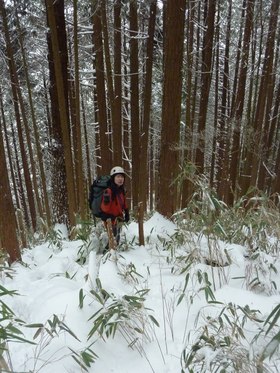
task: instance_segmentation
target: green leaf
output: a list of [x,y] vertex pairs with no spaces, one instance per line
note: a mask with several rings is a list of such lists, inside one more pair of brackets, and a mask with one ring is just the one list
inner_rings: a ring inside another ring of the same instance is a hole
[[187,275],[185,277],[185,282],[183,290],[184,293],[186,289],[189,281],[190,275],[188,272]]
[[13,296],[14,295],[19,295],[16,290],[9,290],[4,287],[1,284],[0,286],[0,296],[7,295]]
[[205,293],[206,301],[209,302],[209,298],[213,301],[215,301],[215,297],[214,294],[209,286],[208,286],[204,288]]
[[98,318],[94,323],[94,326],[93,327],[88,334],[88,339],[90,339],[102,324],[103,322],[102,318]]
[[178,299],[177,304],[177,306],[181,303],[184,298],[185,294],[183,292]]
[[103,297],[100,296],[96,291],[92,290],[89,292],[97,299],[99,303],[103,305],[104,304],[104,300]]
[[[268,317],[267,318],[264,324],[265,326],[267,323],[271,323],[270,324],[269,328],[267,329],[266,334],[267,335],[271,329],[275,326],[277,321],[280,317],[280,304],[278,304],[272,311]],[[273,320],[270,322],[270,320],[273,316]]]
[[42,326],[41,328],[38,329],[34,335],[33,337],[34,341],[43,331],[44,330]]
[[66,324],[62,322],[59,327],[60,327],[60,330],[64,330],[65,331],[74,338],[79,341],[80,341],[79,339],[71,330]]
[[138,328],[139,327],[135,327],[134,329],[137,333],[142,334],[144,334],[144,331],[143,330]]
[[10,323],[7,327],[7,328],[11,333],[23,335],[22,331],[17,328],[11,324]]
[[44,325],[40,323],[35,324],[37,323],[33,324],[28,324],[24,325],[25,327],[30,328],[42,328]]
[[89,321],[93,319],[94,317],[95,319],[95,315],[96,317],[103,309],[103,307],[101,307],[98,311],[93,314],[88,320]]
[[88,371],[87,367],[83,364],[82,363],[79,358],[79,357],[74,356],[76,355],[71,355],[72,357],[81,368],[87,372],[88,372]]
[[149,315],[149,317],[154,324],[158,327],[160,327],[160,326],[157,320],[151,315]]
[[264,359],[268,357],[271,358],[275,352],[276,352],[279,347],[280,343],[280,330],[271,340],[266,346],[261,356],[261,360],[263,361]]
[[83,302],[85,297],[83,293],[83,289],[80,289],[79,294],[79,308],[82,309],[83,307]]

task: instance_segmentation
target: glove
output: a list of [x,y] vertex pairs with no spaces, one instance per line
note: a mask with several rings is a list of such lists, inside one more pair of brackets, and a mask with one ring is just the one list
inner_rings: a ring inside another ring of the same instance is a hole
[[126,209],[125,212],[125,219],[124,219],[126,223],[128,223],[130,219],[130,217],[128,209]]

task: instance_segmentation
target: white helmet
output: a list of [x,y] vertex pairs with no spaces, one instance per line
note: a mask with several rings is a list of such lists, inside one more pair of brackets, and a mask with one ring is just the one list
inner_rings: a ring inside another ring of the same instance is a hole
[[110,176],[116,175],[117,174],[121,174],[125,175],[124,169],[122,167],[116,166],[112,168],[110,172]]

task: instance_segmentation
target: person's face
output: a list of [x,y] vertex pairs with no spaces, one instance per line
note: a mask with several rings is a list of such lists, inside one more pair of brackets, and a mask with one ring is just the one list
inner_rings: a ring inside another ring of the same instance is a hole
[[122,186],[124,182],[124,175],[120,174],[117,174],[116,176],[115,174],[114,181],[117,186]]

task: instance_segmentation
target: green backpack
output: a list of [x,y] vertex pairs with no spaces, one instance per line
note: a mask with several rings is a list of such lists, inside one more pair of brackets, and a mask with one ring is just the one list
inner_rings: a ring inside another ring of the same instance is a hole
[[89,200],[89,206],[92,212],[93,216],[100,218],[101,210],[100,208],[102,199],[103,192],[108,188],[110,179],[110,175],[103,175],[105,176],[100,176],[96,179],[93,182],[90,188]]

